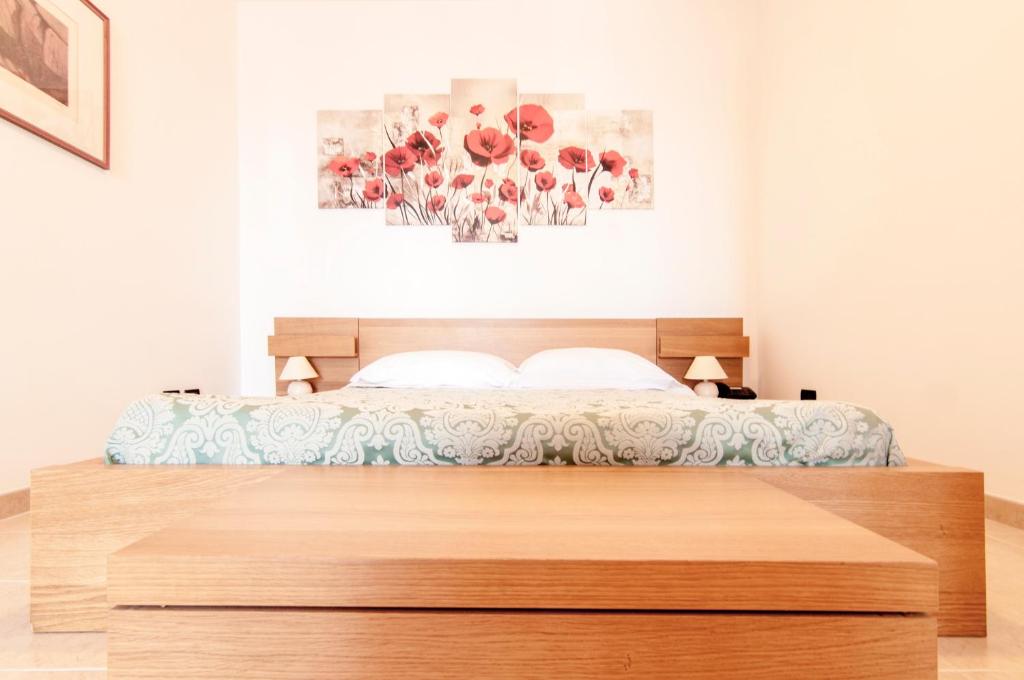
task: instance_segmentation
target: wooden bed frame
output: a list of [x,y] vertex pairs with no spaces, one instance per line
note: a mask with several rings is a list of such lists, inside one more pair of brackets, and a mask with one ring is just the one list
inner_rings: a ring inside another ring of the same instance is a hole
[[936,680],[937,567],[934,561],[755,478],[720,468],[473,466],[301,466],[251,486],[112,555],[108,567],[108,673],[119,680],[142,678],[357,680],[372,678],[528,680],[609,678],[723,680]]
[[[106,466],[97,459],[36,470],[32,476],[31,620],[35,631],[99,631],[107,627],[106,570],[108,556],[174,522],[200,512],[233,492],[281,473],[281,468],[233,466]],[[591,346],[627,349],[646,357],[681,379],[694,355],[718,355],[732,385],[742,385],[742,359],[749,354],[749,340],[743,335],[741,319],[519,320],[419,320],[278,318],[268,343],[277,375],[289,355],[306,355],[321,376],[313,382],[319,391],[343,386],[359,367],[388,353],[421,349],[457,349],[489,351],[517,363],[533,352],[554,347]],[[944,636],[985,636],[986,630],[983,475],[978,472],[913,461],[905,468],[762,468],[730,469],[730,474],[754,476],[935,560],[939,569],[938,632]],[[286,383],[277,382],[278,393],[284,393]]]
[[[739,318],[579,319],[375,319],[353,318],[275,318],[273,336],[268,337],[268,353],[276,358],[275,376],[279,376],[289,356],[307,356],[321,377],[310,381],[318,392],[345,386],[356,371],[385,355],[398,352],[437,349],[484,351],[501,356],[516,365],[540,350],[567,347],[594,347],[624,349],[645,357],[681,381],[694,384],[683,377],[696,355],[712,355],[717,357],[728,377],[724,382],[732,386],[743,386],[743,359],[749,356],[749,338],[743,335],[743,320]],[[286,395],[287,381],[277,381],[277,394]]]

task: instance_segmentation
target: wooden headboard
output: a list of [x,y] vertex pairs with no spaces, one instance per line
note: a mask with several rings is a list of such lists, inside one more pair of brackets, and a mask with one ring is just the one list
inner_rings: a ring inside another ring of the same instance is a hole
[[[288,356],[307,356],[321,377],[311,381],[318,392],[344,386],[358,369],[387,354],[416,350],[447,349],[491,352],[517,364],[530,355],[544,349],[585,346],[624,349],[653,361],[675,377],[689,383],[682,378],[695,355],[716,355],[729,378],[725,382],[734,386],[743,385],[743,358],[749,356],[749,338],[743,335],[743,320],[739,318],[583,319],[408,319],[302,318],[287,317],[274,319],[274,335],[268,338],[268,353],[275,358],[275,377],[279,375]],[[285,394],[288,383],[277,380],[277,394]]]

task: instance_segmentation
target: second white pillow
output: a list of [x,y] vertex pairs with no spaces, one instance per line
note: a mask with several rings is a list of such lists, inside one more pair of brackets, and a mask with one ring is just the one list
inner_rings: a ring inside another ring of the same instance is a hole
[[656,365],[637,354],[623,350],[598,348],[565,348],[541,351],[527,358],[521,365],[513,386],[524,388],[547,389],[599,389],[651,390],[688,389]]

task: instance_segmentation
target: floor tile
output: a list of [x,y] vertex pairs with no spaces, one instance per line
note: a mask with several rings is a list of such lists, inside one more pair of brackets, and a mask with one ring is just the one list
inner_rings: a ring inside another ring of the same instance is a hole
[[0,680],[105,680],[107,676],[105,671],[48,670],[18,671],[8,671],[0,670]]
[[989,633],[988,638],[939,638],[939,668],[944,671],[965,671],[974,677],[976,671],[999,671],[1024,680],[1024,549],[1001,541],[990,536],[987,542],[988,613]]
[[30,535],[27,533],[15,532],[0,533],[0,581],[18,580],[27,581],[29,577]]
[[[70,633],[32,634],[29,623],[28,583],[0,582],[0,672],[5,670],[24,671],[31,669],[101,670],[106,668],[106,635],[102,633]],[[39,674],[29,673],[35,680],[39,680]]]
[[1022,676],[1018,673],[1014,672],[984,671],[940,671],[938,680],[1022,680]]
[[1024,530],[997,522],[990,520],[986,522],[986,537],[992,538],[1024,548]]
[[24,513],[0,520],[0,533],[21,532],[29,533],[30,529],[30,513]]

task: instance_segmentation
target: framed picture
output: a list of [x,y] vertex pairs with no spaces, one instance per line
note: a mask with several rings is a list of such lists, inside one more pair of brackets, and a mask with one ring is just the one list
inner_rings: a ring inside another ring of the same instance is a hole
[[0,0],[0,116],[104,169],[109,169],[109,19],[88,0]]

